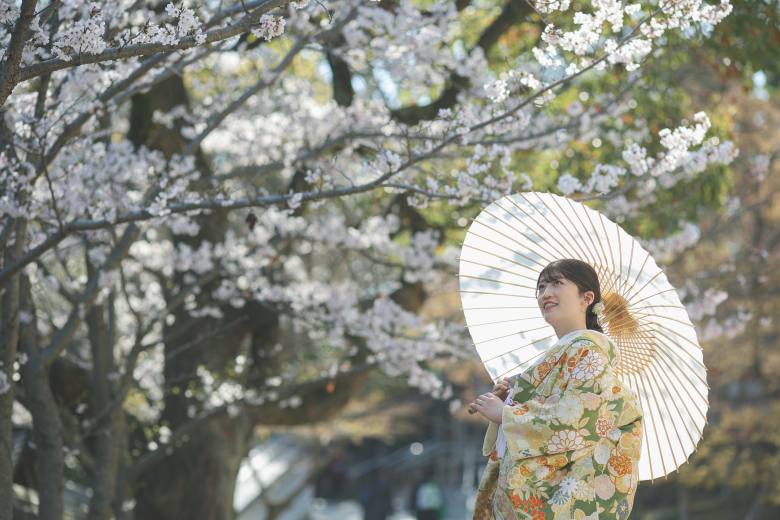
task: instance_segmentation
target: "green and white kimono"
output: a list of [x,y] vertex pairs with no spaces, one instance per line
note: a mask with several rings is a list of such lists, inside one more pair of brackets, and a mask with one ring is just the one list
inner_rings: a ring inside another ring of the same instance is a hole
[[[596,331],[584,329],[565,334],[539,361],[511,380],[511,397],[503,408],[502,425],[490,422],[483,444],[483,455],[489,458],[480,483],[475,505],[473,520],[548,519],[563,520],[626,519],[631,511],[638,482],[638,470],[642,433],[642,413],[636,394],[615,376],[619,352],[609,337]],[[497,442],[500,427],[504,442]]]

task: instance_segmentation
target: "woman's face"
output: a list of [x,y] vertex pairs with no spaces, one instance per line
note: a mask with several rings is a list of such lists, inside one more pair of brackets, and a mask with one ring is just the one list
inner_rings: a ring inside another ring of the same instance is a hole
[[585,311],[594,298],[592,291],[587,291],[580,295],[577,285],[562,276],[558,275],[551,280],[545,279],[538,284],[537,302],[545,320],[552,325],[569,325],[584,321]]

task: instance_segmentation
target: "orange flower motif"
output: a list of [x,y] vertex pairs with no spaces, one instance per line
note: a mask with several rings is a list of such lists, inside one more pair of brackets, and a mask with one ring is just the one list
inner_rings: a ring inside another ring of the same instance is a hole
[[529,408],[527,404],[523,404],[520,406],[514,407],[513,412],[514,414],[519,416],[523,415],[529,411]]
[[497,461],[498,460],[497,451],[495,448],[491,453],[489,458],[493,461]]
[[620,387],[618,386],[613,386],[612,388],[612,392],[613,394],[617,394],[620,393]]
[[596,422],[596,429],[598,434],[602,437],[606,437],[608,433],[613,427],[613,422],[603,417],[599,417]]
[[516,509],[520,507],[520,504],[521,500],[518,494],[510,493],[510,498],[515,508]]
[[519,473],[523,476],[526,476],[530,474],[531,472],[527,467],[523,465],[518,468]]
[[551,369],[551,365],[547,361],[543,361],[537,368],[537,372],[538,376],[536,376],[540,379],[542,379],[549,373]]
[[631,473],[631,459],[626,455],[614,455],[609,458],[608,464],[614,469],[618,476],[622,476]]

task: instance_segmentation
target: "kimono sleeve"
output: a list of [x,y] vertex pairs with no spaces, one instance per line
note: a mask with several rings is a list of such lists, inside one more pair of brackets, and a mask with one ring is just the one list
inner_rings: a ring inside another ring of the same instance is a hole
[[482,455],[486,457],[490,456],[495,448],[496,450],[496,445],[498,430],[499,425],[493,422],[489,422],[485,435],[483,442],[482,451]]
[[504,406],[501,424],[510,456],[515,460],[559,453],[565,453],[595,445],[599,438],[596,429],[601,407],[608,403],[600,398],[601,391],[610,384],[612,377],[609,366],[614,353],[608,344],[601,344],[587,338],[574,340],[566,349],[548,375],[554,380],[545,382],[552,390],[549,395],[538,394],[529,400]]

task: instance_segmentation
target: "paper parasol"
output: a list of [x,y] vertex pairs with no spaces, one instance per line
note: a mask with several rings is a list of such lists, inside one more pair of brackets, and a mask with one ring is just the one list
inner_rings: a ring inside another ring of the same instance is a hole
[[459,261],[460,292],[466,323],[480,357],[493,380],[497,381],[523,371],[541,357],[557,340],[554,330],[544,319],[536,301],[535,287],[539,272],[553,260],[575,258],[589,263],[598,273],[604,309],[599,322],[620,352],[615,374],[638,395],[643,412],[643,435],[639,474],[641,480],[654,479],[668,474],[686,461],[700,440],[706,420],[708,388],[702,354],[695,330],[675,290],[649,253],[619,226],[598,212],[570,199],[549,193],[525,192],[505,196],[486,207],[471,224],[464,240]]

